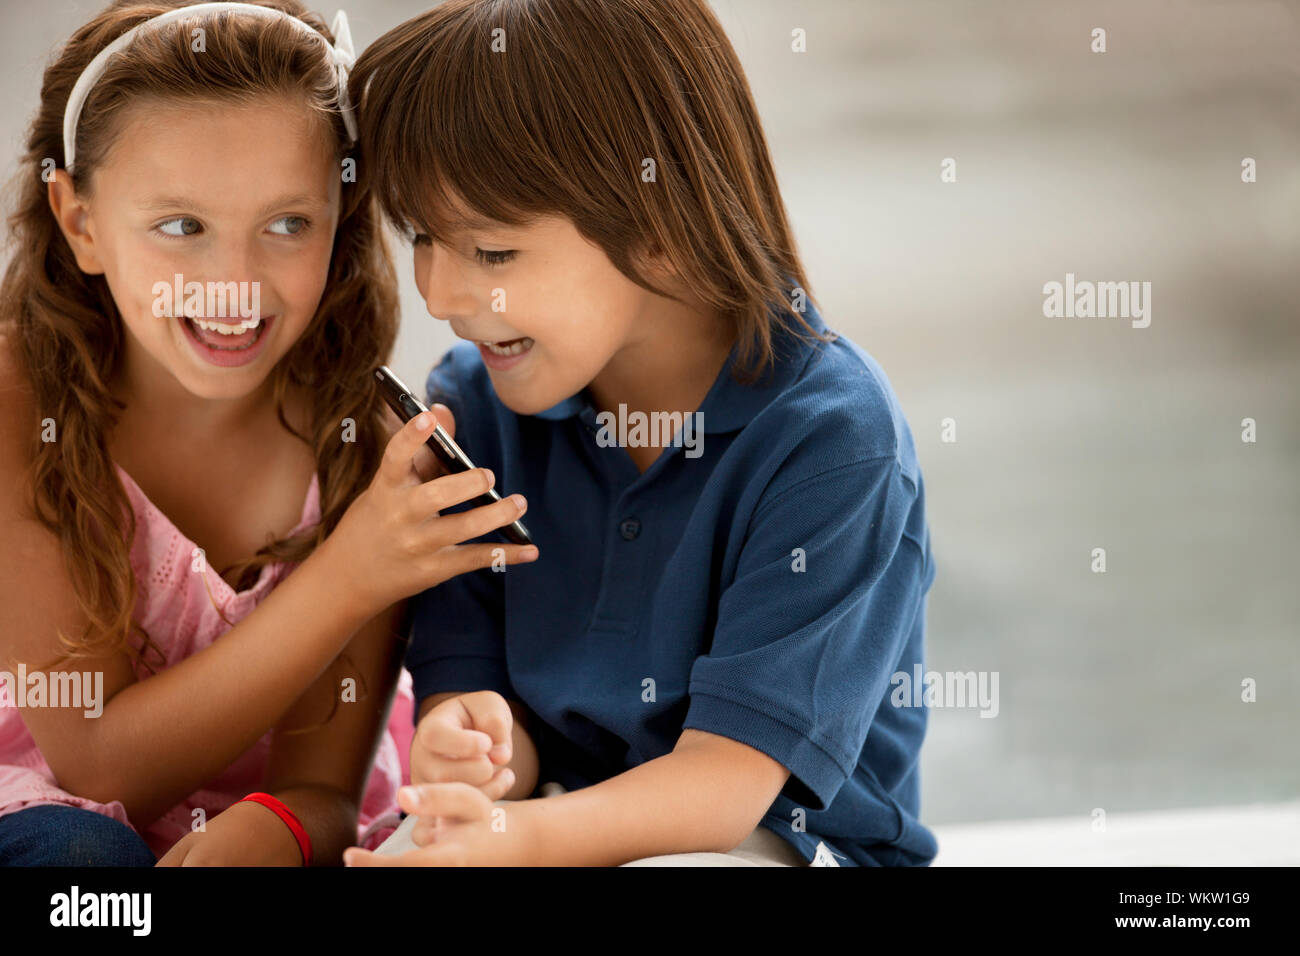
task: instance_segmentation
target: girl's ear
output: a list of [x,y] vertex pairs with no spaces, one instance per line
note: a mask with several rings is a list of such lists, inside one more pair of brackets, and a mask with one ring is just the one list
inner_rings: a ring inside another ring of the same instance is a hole
[[97,253],[93,236],[87,227],[89,212],[87,205],[77,196],[69,174],[65,170],[56,169],[52,178],[47,185],[47,196],[53,214],[64,236],[72,250],[78,266],[86,274],[103,274],[105,270]]

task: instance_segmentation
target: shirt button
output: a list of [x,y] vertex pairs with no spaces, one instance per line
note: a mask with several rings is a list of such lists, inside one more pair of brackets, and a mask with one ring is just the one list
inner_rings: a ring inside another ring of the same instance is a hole
[[632,518],[627,518],[620,523],[620,533],[624,539],[630,541],[634,539],[638,536],[641,526],[639,520]]

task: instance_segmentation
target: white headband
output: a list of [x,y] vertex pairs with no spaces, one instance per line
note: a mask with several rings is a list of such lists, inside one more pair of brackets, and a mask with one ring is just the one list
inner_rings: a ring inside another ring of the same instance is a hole
[[166,24],[200,15],[225,11],[238,12],[268,20],[286,20],[301,30],[322,42],[330,53],[335,68],[338,87],[339,108],[348,134],[354,143],[358,138],[357,120],[348,93],[348,72],[355,62],[355,55],[346,13],[339,10],[330,28],[337,41],[331,46],[324,36],[302,20],[276,9],[245,2],[207,2],[175,9],[145,21],[127,31],[101,50],[85,69],[74,86],[65,109],[63,132],[65,167],[70,173],[73,167],[76,129],[85,99],[113,56],[123,49],[143,30],[153,30]]

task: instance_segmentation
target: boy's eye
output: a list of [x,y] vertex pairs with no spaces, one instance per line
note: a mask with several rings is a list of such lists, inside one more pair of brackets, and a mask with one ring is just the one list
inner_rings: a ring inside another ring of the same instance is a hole
[[516,250],[485,250],[476,248],[476,256],[480,262],[486,265],[499,265],[510,261],[516,254]]
[[290,215],[276,220],[272,225],[273,227],[279,223],[290,223],[291,227],[285,232],[277,234],[288,235],[299,235],[306,231],[309,225],[308,221],[305,217]]
[[197,220],[190,217],[178,217],[159,224],[156,229],[165,235],[172,237],[181,237],[195,234],[202,228]]

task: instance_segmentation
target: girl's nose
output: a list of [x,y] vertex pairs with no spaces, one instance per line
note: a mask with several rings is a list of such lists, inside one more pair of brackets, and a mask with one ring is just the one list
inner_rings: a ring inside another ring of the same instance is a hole
[[217,251],[215,260],[209,264],[214,274],[209,278],[222,282],[251,283],[259,281],[261,274],[261,264],[258,247],[255,242],[240,240],[232,240],[221,245]]

